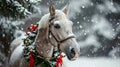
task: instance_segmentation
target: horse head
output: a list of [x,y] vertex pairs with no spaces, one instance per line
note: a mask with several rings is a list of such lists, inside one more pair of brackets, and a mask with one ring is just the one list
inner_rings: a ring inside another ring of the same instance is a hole
[[[50,40],[47,42],[50,42],[53,46],[58,47],[58,49],[66,54],[69,60],[74,60],[78,57],[80,49],[78,44],[75,38],[75,36],[72,31],[72,27],[73,23],[72,21],[68,19],[69,5],[65,6],[62,10],[59,10],[55,9],[54,5],[52,4],[51,3],[49,10],[50,13],[47,14],[42,17],[40,22],[39,23],[39,28],[42,29],[46,29],[45,31],[41,31],[40,33],[44,32],[43,33],[41,36],[46,36],[45,39],[45,41]],[[48,33],[45,34],[45,32],[46,32]],[[44,39],[45,38],[41,39],[44,40]],[[39,41],[39,39],[36,40]],[[39,43],[40,42],[36,43],[39,44]],[[49,48],[49,45],[48,46]]]

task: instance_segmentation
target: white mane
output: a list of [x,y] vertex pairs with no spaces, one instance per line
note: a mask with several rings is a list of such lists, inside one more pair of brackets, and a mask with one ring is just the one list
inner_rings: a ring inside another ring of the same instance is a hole
[[[38,23],[39,24],[39,28],[46,28],[48,24],[50,17],[50,13],[46,14],[45,14]],[[65,19],[66,17],[67,16],[63,13],[64,12],[60,10],[56,10],[55,13],[55,17],[59,19]]]

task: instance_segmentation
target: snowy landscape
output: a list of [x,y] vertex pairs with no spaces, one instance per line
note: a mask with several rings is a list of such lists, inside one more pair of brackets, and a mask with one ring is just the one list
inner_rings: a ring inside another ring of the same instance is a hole
[[71,62],[72,61],[67,60],[67,59],[66,57],[63,65],[63,67],[120,67],[120,59],[114,59],[101,57],[97,58],[91,58],[81,57],[83,58],[80,57],[79,59]]
[[[78,59],[74,61],[70,61],[66,58],[65,58],[63,66],[66,67],[120,67],[120,1],[118,0],[70,0],[70,7],[69,16],[68,16],[73,22],[73,33],[75,33],[78,42],[80,46],[80,54]],[[44,14],[48,13],[49,9],[49,4],[48,0],[29,0],[29,2],[26,0],[23,2],[19,0],[5,0],[6,2],[6,4],[5,5],[3,0],[0,0],[0,67],[8,67],[8,63],[7,62],[9,56],[10,50],[9,52],[10,46],[10,45],[14,39],[18,39],[16,38],[21,37],[26,33],[24,33],[31,24],[36,24],[41,18]],[[69,0],[52,0],[55,5],[57,9],[61,9],[63,7],[67,4]],[[7,7],[10,5],[10,9],[12,9],[12,5],[13,6],[17,7],[13,9],[13,12],[11,10],[11,13]],[[4,6],[6,6],[6,10],[5,11]],[[15,11],[17,12],[14,13],[14,10]],[[29,4],[30,6],[27,5]]]

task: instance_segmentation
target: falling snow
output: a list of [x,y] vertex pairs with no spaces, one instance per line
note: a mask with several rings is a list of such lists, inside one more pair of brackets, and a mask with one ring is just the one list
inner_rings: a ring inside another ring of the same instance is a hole
[[[77,41],[78,41],[81,50],[80,55],[78,60],[72,62],[68,60],[65,58],[67,60],[64,60],[65,64],[66,67],[72,67],[76,65],[76,67],[120,67],[120,15],[120,3],[115,1],[116,2],[112,2],[115,0],[98,0],[100,1],[94,0],[75,0],[77,1],[71,0],[70,2],[70,6],[69,17],[73,22],[73,33],[75,33]],[[6,17],[0,18],[0,36],[4,38],[8,37],[9,34],[13,34],[13,38],[11,43],[11,41],[7,43],[15,44],[17,44],[13,42],[18,38],[23,38],[25,34],[25,29],[27,29],[26,27],[30,26],[31,23],[35,23],[37,21],[33,22],[35,17],[35,19],[40,19],[43,15],[44,14],[48,12],[48,7],[49,3],[48,0],[44,0],[46,2],[43,2],[43,0],[31,0],[30,1],[30,2],[35,4],[32,6],[36,9],[35,14],[33,14],[23,7],[16,1],[13,4],[19,7],[19,8],[16,10],[20,12],[25,11],[24,13],[25,15],[30,14],[30,17],[24,19],[11,21],[11,20],[4,18]],[[2,65],[1,58],[6,58],[4,55],[4,54],[1,49],[7,48],[2,44],[3,40],[2,43],[0,40],[0,66]],[[63,4],[66,4],[67,1],[57,0],[55,2],[58,9],[64,6]],[[40,2],[41,2],[39,5],[35,6],[36,4],[34,3],[39,3]],[[13,56],[11,60],[15,59]],[[15,45],[11,45],[12,48]],[[23,51],[19,49],[18,49],[18,51]],[[49,52],[49,51],[50,50],[46,51]],[[57,6],[62,6],[60,7]],[[17,41],[20,42],[22,41]],[[22,46],[18,47],[19,48]],[[16,59],[17,59],[17,57],[15,58]],[[49,37],[51,37],[50,35]],[[10,52],[9,50],[8,52]],[[41,53],[43,53],[42,51]],[[30,23],[27,23],[28,22]]]

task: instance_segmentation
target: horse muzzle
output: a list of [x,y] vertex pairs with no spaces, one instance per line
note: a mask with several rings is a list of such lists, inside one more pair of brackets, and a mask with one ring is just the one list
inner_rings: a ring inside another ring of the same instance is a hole
[[72,61],[72,60],[76,60],[79,56],[80,50],[80,48],[75,45],[70,45],[66,47],[65,47],[64,51],[65,49],[65,53],[68,59]]

